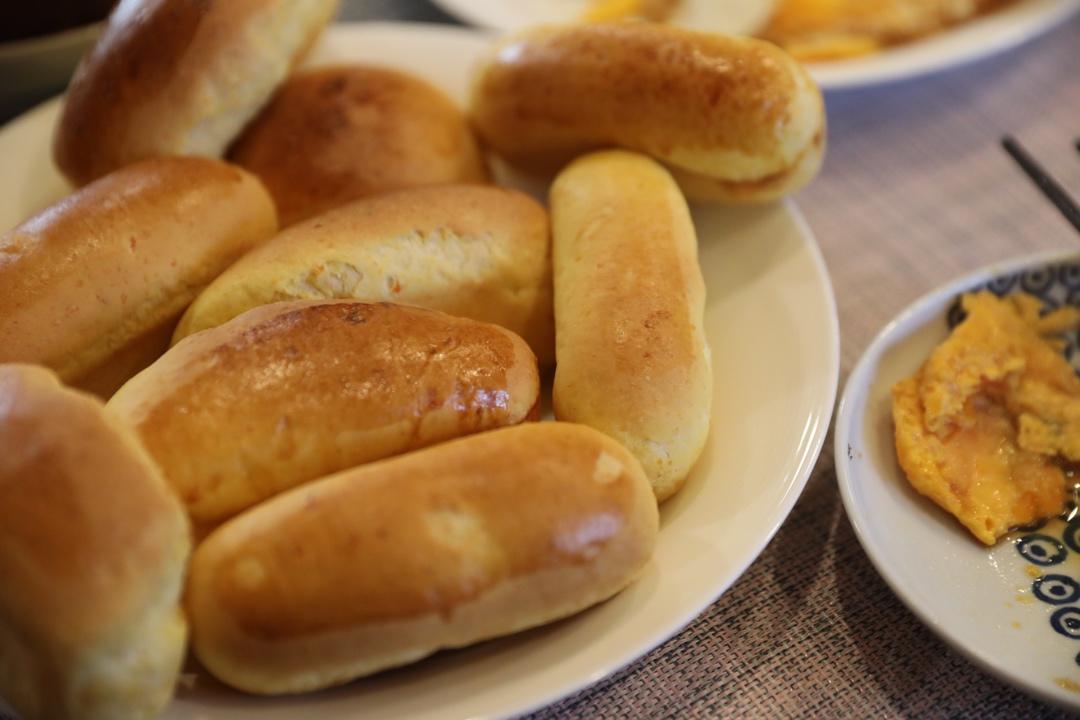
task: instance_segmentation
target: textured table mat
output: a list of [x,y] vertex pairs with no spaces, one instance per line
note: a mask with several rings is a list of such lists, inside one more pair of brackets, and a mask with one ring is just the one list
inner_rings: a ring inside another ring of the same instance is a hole
[[[1072,145],[1080,135],[1080,17],[1047,36],[1003,56],[933,77],[874,89],[828,95],[830,146],[824,171],[797,199],[824,252],[837,296],[842,340],[842,382],[875,333],[907,304],[935,286],[991,262],[1036,251],[1080,247],[1080,238],[999,148],[1002,134],[1013,134],[1075,195],[1080,197],[1080,155]],[[986,675],[943,644],[899,602],[873,569],[852,532],[837,490],[830,438],[801,500],[764,553],[729,591],[684,631],[613,677],[532,715],[529,720],[554,718],[839,717],[1053,717],[1065,715]],[[447,16],[421,0],[346,1],[341,18],[448,21]]]
[[[883,88],[829,95],[830,146],[823,174],[797,198],[822,248],[836,292],[842,339],[842,386],[848,372],[879,329],[906,305],[935,286],[990,262],[1039,250],[1080,248],[1080,238],[1000,149],[1000,136],[1013,133],[1071,193],[1080,198],[1080,155],[1072,145],[1080,135],[1080,22],[1079,18],[1046,37],[998,58],[942,75]],[[535,718],[707,717],[722,716],[1050,718],[1061,714],[984,674],[937,639],[896,599],[866,558],[847,519],[837,490],[830,438],[801,500],[764,553],[728,592],[686,630],[614,677],[536,714]]]

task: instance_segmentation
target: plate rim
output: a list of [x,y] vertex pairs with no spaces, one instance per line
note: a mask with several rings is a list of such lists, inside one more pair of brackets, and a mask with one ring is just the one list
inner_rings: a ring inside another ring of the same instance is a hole
[[[778,496],[762,526],[763,530],[751,547],[738,562],[732,563],[726,581],[716,583],[683,613],[674,614],[650,637],[639,642],[633,650],[615,655],[592,672],[578,676],[574,682],[562,683],[555,692],[538,692],[532,701],[518,704],[508,710],[496,710],[494,716],[518,716],[546,707],[610,677],[638,660],[666,641],[680,634],[737,582],[761,555],[789,516],[820,460],[834,417],[839,384],[840,358],[840,332],[835,291],[820,244],[794,199],[789,198],[775,204],[799,238],[799,255],[813,267],[813,295],[821,301],[824,315],[822,325],[828,331],[819,344],[822,357],[820,374],[814,377],[812,385],[817,388],[803,420],[806,426],[797,444],[791,447],[792,468],[778,487]],[[376,32],[383,30],[414,35],[420,40],[432,34],[480,40],[490,39],[492,34],[481,29],[451,24],[384,21],[334,22],[326,32]],[[20,126],[43,123],[62,101],[61,94],[28,109],[0,127],[0,137],[19,131]],[[378,60],[379,64],[394,65],[394,57],[387,56]]]
[[834,456],[838,485],[847,518],[863,551],[895,597],[944,643],[978,668],[1002,682],[1042,701],[1074,712],[1080,709],[1080,696],[1072,702],[1066,697],[1016,675],[1003,663],[975,651],[959,636],[952,633],[934,615],[931,608],[925,606],[905,590],[902,578],[884,559],[882,549],[876,541],[855,497],[854,460],[848,457],[847,450],[852,437],[861,429],[853,426],[853,415],[860,410],[865,410],[866,403],[857,401],[857,395],[866,394],[875,376],[876,364],[883,352],[894,346],[894,335],[902,330],[920,327],[911,325],[913,319],[938,306],[945,307],[949,301],[965,288],[970,288],[998,276],[1019,272],[1027,268],[1070,261],[1080,262],[1080,249],[1043,251],[1009,258],[988,264],[937,286],[907,305],[878,332],[860,356],[848,377],[835,415]]
[[[942,60],[915,55],[914,61],[891,66],[887,62],[884,69],[873,70],[873,62],[882,58],[895,58],[889,50],[864,58],[826,62],[806,62],[806,67],[823,92],[837,92],[885,86],[908,80],[913,80],[964,67],[1016,48],[1052,30],[1080,9],[1080,0],[1024,0],[1013,7],[1000,10],[1007,17],[995,19],[993,15],[985,16],[914,41],[898,47],[909,50],[942,42],[940,38],[955,38],[954,33],[965,26],[988,21],[1000,24],[1003,29],[995,36],[995,40],[966,52],[952,51]],[[488,32],[505,33],[513,30],[492,22],[486,14],[475,9],[474,3],[469,0],[429,0],[450,17]],[[1025,6],[1033,6],[1040,2],[1051,2],[1034,15],[1025,19],[1021,25],[1013,27],[1007,14],[1016,13]],[[868,69],[864,62],[872,62]]]
[[[981,17],[897,47],[865,58],[828,62],[806,63],[807,68],[824,92],[838,92],[886,86],[906,81],[920,79],[963,68],[1020,47],[1039,38],[1065,22],[1080,9],[1080,3],[1075,0],[1049,0],[1046,7],[1027,17],[1017,26],[1017,19],[1009,17],[1026,9],[1024,3]],[[947,52],[942,59],[924,53],[937,45],[956,41],[958,33],[971,32],[970,28],[986,27],[987,23],[1001,27],[992,40],[966,50],[962,47]],[[875,64],[882,60],[883,68],[874,71],[859,66],[863,62]],[[908,63],[897,62],[895,52],[913,56]],[[1026,4],[1034,6],[1038,0],[1029,0]]]

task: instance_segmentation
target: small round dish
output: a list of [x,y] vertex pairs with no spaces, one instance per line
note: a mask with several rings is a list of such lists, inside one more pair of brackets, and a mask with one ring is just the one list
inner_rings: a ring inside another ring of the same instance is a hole
[[[1030,256],[986,267],[928,294],[907,308],[881,331],[850,374],[838,411],[835,429],[835,452],[839,486],[847,514],[866,553],[892,590],[932,631],[984,670],[1044,701],[1080,710],[1080,519],[1050,521],[1038,529],[1012,533],[991,548],[984,547],[954,519],[911,488],[897,462],[893,441],[890,390],[894,383],[913,374],[957,320],[957,300],[963,292],[986,288],[1000,295],[1023,291],[1039,296],[1047,307],[1080,303],[1080,255],[1059,253]],[[1067,336],[1066,356],[1080,370],[1079,336],[1074,332]]]

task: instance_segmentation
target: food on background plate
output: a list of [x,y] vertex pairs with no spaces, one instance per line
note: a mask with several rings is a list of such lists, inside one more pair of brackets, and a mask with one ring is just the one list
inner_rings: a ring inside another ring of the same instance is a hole
[[536,419],[539,406],[539,380],[535,357],[523,340],[503,328],[424,309],[382,303],[320,300],[279,303],[253,308],[221,326],[188,337],[120,389],[109,402],[108,408],[132,425],[199,526],[214,525],[278,493],[330,473],[464,435]]
[[0,690],[0,696],[27,720],[42,718],[93,720],[155,717],[170,700],[185,651],[187,624],[180,608],[181,587],[190,546],[189,528],[181,507],[133,433],[105,411],[99,399],[62,387],[53,371],[37,366],[4,364],[0,366]]
[[185,0],[124,0],[116,7],[96,45],[82,60],[71,81],[54,138],[53,153],[58,168],[76,185],[85,184],[125,165],[154,156],[171,154],[219,156],[263,105],[336,12],[337,0],[234,0],[210,3]]
[[694,32],[657,24],[620,22],[544,27],[517,33],[498,43],[482,65],[473,87],[470,113],[482,143],[512,165],[527,172],[553,173],[582,153],[614,145],[649,155],[667,165],[689,199],[738,203],[771,201],[797,190],[817,174],[825,148],[825,120],[821,93],[803,67],[780,49],[763,41]]
[[780,0],[770,22],[758,33],[764,38],[777,43],[801,61],[813,61],[838,59],[876,52],[887,47],[921,38],[1008,4],[1014,0],[874,0]]
[[599,22],[629,18],[637,18],[657,22],[662,22],[668,20],[681,3],[681,0],[595,0],[586,11],[583,20]]
[[592,426],[624,444],[641,463],[660,502],[680,489],[702,450],[708,435],[712,395],[710,352],[704,333],[705,288],[697,258],[697,238],[687,205],[672,178],[659,164],[639,154],[609,150],[577,159],[557,177],[551,189],[557,363],[553,391],[555,418]]
[[[875,53],[892,46],[920,39],[1011,4],[1017,0],[837,0],[767,0],[775,8],[767,9],[761,16],[766,22],[746,32],[778,44],[800,61],[813,62],[843,59]],[[679,7],[688,3],[677,0],[593,0],[581,18],[592,22],[636,18],[658,22],[668,21]],[[699,30],[710,29],[695,22]]]
[[490,186],[444,186],[406,190],[358,201],[289,228],[233,265],[201,293],[185,314],[176,331],[176,339],[221,324],[251,307],[276,301],[312,298],[341,298],[417,305],[503,326],[524,337],[544,366],[554,363],[554,350],[549,224],[546,209],[522,192]]
[[66,381],[106,396],[166,350],[177,319],[200,290],[248,249],[272,235],[277,228],[273,202],[257,179],[238,168],[210,158],[155,158],[122,169],[74,193],[0,237],[0,362],[29,362],[50,366]]
[[1014,528],[1060,514],[1067,499],[1068,482],[1063,464],[1080,461],[1080,379],[1051,336],[1080,325],[1080,309],[1067,306],[1040,317],[1041,300],[1025,293],[999,298],[988,291],[963,295],[962,306],[967,316],[912,377],[897,383],[892,390],[896,448],[900,464],[913,488],[955,516],[978,540],[990,545]]
[[460,647],[564,618],[614,595],[636,578],[654,551],[659,514],[650,487],[637,461],[618,443],[587,427],[548,421],[480,434],[332,476],[280,496],[222,525],[199,546],[193,558],[185,595],[195,655],[216,678],[251,693],[274,694],[310,691],[418,660],[442,648]]
[[356,199],[386,191],[432,184],[486,182],[487,168],[464,116],[449,97],[423,80],[399,71],[359,65],[346,65],[311,70],[293,75],[229,150],[229,159],[261,177],[276,202],[283,227]]

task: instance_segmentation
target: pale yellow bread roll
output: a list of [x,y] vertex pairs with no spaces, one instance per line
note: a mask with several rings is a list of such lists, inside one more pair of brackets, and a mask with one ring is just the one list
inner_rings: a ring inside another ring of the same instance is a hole
[[290,76],[268,105],[246,129],[229,151],[229,159],[261,177],[275,200],[284,227],[359,198],[397,189],[445,183],[480,183],[488,180],[484,161],[462,111],[444,93],[421,79],[399,71],[361,65],[344,65],[310,70]]
[[199,291],[236,259],[277,230],[273,202],[257,179],[239,168],[210,158],[156,158],[124,168],[78,191],[0,237],[0,362],[28,362],[46,365],[56,370],[62,379],[105,396],[163,352],[178,318]]
[[57,166],[74,184],[82,185],[132,162],[166,154],[222,156],[227,146],[259,110],[337,10],[337,0],[232,0],[212,2],[185,0],[122,0],[113,12],[98,41],[81,62],[70,83],[54,138],[53,153]]
[[637,578],[654,549],[658,526],[657,506],[639,464],[621,445],[589,428],[562,423],[535,423],[476,435],[329,477],[278,497],[230,521],[201,543],[193,559],[185,598],[193,628],[193,650],[202,663],[221,681],[251,693],[274,694],[310,691],[418,660],[442,648],[458,647],[554,621],[609,598]]
[[534,355],[519,337],[500,327],[414,307],[346,301],[310,300],[259,306],[223,325],[186,338],[118,391],[108,406],[133,427],[199,525],[215,524],[277,493],[333,472],[460,436],[536,418],[540,383]]
[[613,145],[645,153],[671,167],[689,199],[741,202],[767,202],[797,190],[818,172],[825,148],[825,117],[821,93],[803,67],[777,47],[763,41],[695,32],[665,25],[636,22],[618,22],[532,28],[499,42],[481,67],[473,85],[470,112],[483,143],[512,164],[527,171],[553,172],[580,154]]
[[26,720],[83,720],[148,719],[156,717],[171,698],[185,650],[187,625],[180,607],[181,587],[190,546],[188,524],[180,505],[130,430],[115,420],[96,398],[62,387],[54,373],[39,366],[0,364],[0,695]]
[[686,203],[667,171],[647,157],[623,151],[606,151],[582,157],[561,172],[551,189],[557,363],[552,396],[556,418],[585,424],[605,432],[626,446],[640,460],[660,502],[681,488],[708,437],[712,392],[710,353],[703,329],[705,289],[697,258],[696,235]]
[[413,304],[500,325],[524,337],[545,366],[553,361],[554,349],[548,214],[540,204],[522,193],[490,186],[447,186],[402,191],[356,202],[287,229],[225,271],[192,304],[176,329],[176,339],[222,323],[253,306],[282,300],[320,298],[343,298]]

